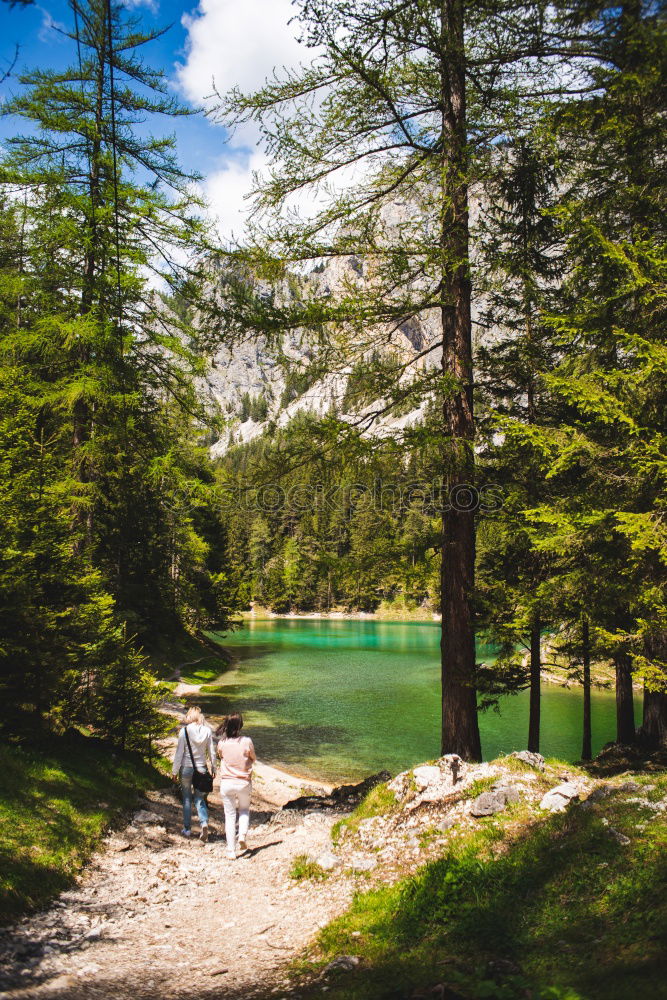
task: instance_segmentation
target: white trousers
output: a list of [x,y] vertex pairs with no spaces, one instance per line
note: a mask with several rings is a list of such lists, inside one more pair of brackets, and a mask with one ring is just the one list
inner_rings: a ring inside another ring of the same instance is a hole
[[249,825],[249,816],[251,793],[251,783],[241,779],[221,778],[220,783],[220,792],[224,807],[227,850],[228,854],[235,854],[236,848],[236,822],[238,810],[238,832],[239,840],[245,841]]

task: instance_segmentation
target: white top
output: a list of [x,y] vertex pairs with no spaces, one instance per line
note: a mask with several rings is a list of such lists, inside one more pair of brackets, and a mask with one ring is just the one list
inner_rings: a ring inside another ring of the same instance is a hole
[[232,779],[250,781],[256,756],[252,740],[248,736],[240,736],[223,739],[218,744],[218,754],[220,758],[220,780]]
[[[208,726],[195,723],[190,723],[187,727],[193,757],[196,769],[202,771],[206,770],[206,759],[208,754],[214,774],[216,760],[213,733]],[[174,758],[172,773],[177,774],[181,768],[192,768],[192,761],[185,737],[185,726],[180,731]]]

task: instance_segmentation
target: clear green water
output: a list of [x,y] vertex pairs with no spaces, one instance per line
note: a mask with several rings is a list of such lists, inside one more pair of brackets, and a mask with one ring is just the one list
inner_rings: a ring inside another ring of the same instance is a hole
[[[439,625],[426,623],[276,619],[250,622],[237,634],[213,636],[240,658],[238,665],[204,693],[201,706],[213,718],[235,709],[243,712],[248,733],[252,735],[261,759],[299,774],[335,781],[360,778],[383,768],[395,772],[439,755]],[[581,689],[569,690],[545,684],[542,705],[542,753],[574,761],[580,755],[582,703]],[[485,760],[526,746],[528,720],[527,691],[503,700],[500,711],[481,715],[482,744]],[[605,691],[593,694],[593,753],[615,735],[615,698]],[[493,649],[479,644],[478,659],[492,659]]]

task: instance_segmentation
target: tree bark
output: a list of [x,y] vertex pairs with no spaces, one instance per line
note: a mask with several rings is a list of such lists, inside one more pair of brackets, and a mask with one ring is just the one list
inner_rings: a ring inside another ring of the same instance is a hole
[[539,752],[540,742],[541,688],[541,675],[540,620],[537,616],[532,623],[530,635],[530,696],[529,719],[528,750],[535,753]]
[[625,744],[634,742],[636,738],[631,667],[631,659],[627,652],[621,651],[614,657],[616,677],[616,705],[617,727],[617,742]]
[[592,759],[591,699],[590,647],[589,622],[585,617],[582,621],[582,654],[583,676],[583,727],[582,750],[582,760],[587,761]]
[[643,698],[643,717],[640,735],[642,743],[650,749],[655,749],[661,746],[667,745],[667,691],[651,691],[645,688]]
[[[661,746],[667,745],[667,690],[648,690],[645,685],[643,699],[643,712],[642,725],[639,731],[640,740],[648,749],[655,749]],[[659,631],[645,641],[645,653],[648,660],[655,666],[667,664],[667,633]],[[667,675],[664,679],[667,685]]]
[[448,380],[457,379],[457,387],[451,390],[446,382],[443,410],[444,435],[447,443],[444,480],[448,488],[443,504],[442,523],[443,531],[441,585],[442,631],[441,642],[442,712],[441,753],[456,753],[468,760],[481,760],[475,679],[476,668],[473,608],[475,549],[474,478],[472,374],[471,292],[468,261],[469,249],[464,29],[464,5],[462,0],[444,0],[441,9],[441,98],[442,102],[441,225],[441,259],[440,306],[443,336],[442,373]]

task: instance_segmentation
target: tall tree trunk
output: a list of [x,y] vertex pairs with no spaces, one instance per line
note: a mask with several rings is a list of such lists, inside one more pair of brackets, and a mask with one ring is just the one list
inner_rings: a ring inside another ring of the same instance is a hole
[[457,753],[466,760],[482,760],[475,685],[476,666],[473,607],[475,548],[474,504],[471,489],[474,485],[471,307],[471,291],[468,260],[469,248],[464,29],[464,5],[462,0],[444,0],[441,9],[441,81],[443,150],[441,168],[441,262],[440,304],[443,338],[442,372],[450,381],[453,375],[459,384],[453,390],[447,389],[443,408],[444,434],[449,444],[444,476],[449,492],[443,499],[441,672],[442,680],[442,753]]
[[643,718],[640,733],[642,742],[649,748],[654,749],[667,744],[667,691],[651,691],[645,688],[643,698]]
[[591,700],[590,646],[590,637],[589,624],[587,618],[583,616],[581,625],[582,629],[582,654],[583,676],[583,728],[582,751],[582,760],[588,761],[592,759]]
[[540,636],[541,624],[538,616],[533,619],[530,635],[530,697],[529,720],[528,750],[535,753],[539,752],[540,744],[541,686],[541,657]]
[[[102,160],[101,138],[103,126],[105,69],[107,47],[106,40],[106,19],[103,14],[98,20],[99,35],[95,49],[96,65],[92,137],[87,140],[89,174],[88,181],[90,211],[88,218],[89,238],[86,250],[81,294],[80,315],[85,316],[91,312],[94,304],[99,261],[102,255],[98,225],[98,213],[101,206],[100,179]],[[72,442],[74,473],[84,488],[92,481],[92,475],[88,458],[82,457],[84,446],[92,434],[93,412],[86,400],[79,400],[74,404]],[[75,534],[74,548],[80,552],[92,544],[94,518],[93,507],[77,504],[74,513],[75,526],[79,529]],[[90,361],[90,348],[85,342],[79,350],[78,361],[83,369]],[[74,6],[77,47],[81,58],[77,10]]]
[[[639,732],[641,742],[651,749],[667,744],[667,690],[648,690],[645,685],[643,699],[643,714],[642,725]],[[648,660],[654,666],[667,663],[667,632],[659,631],[645,642],[645,653]],[[664,681],[667,685],[667,675]]]
[[634,742],[636,735],[635,728],[633,694],[630,655],[624,651],[619,651],[614,658],[616,678],[616,705],[617,727],[617,742],[626,744]]

